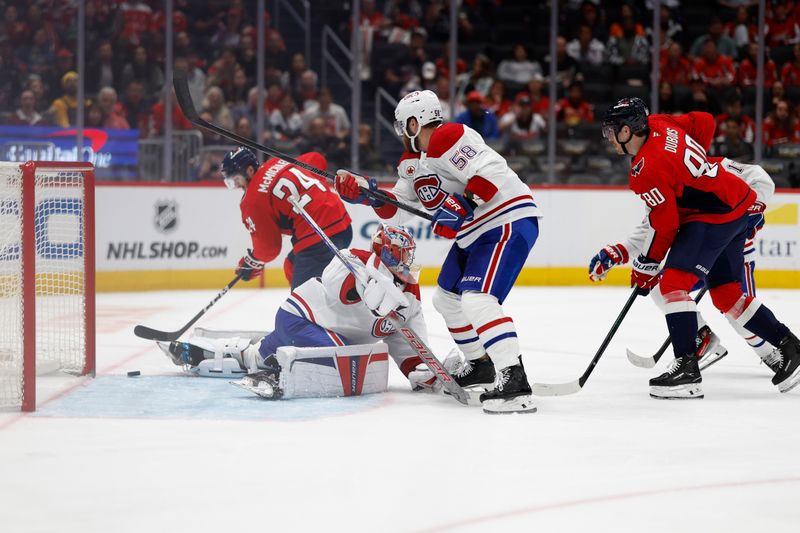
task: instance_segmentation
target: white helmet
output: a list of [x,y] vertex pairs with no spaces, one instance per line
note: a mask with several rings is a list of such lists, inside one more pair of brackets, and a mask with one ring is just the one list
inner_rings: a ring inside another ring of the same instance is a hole
[[[414,140],[419,134],[421,127],[436,121],[441,122],[443,119],[442,109],[438,98],[434,92],[429,90],[415,91],[408,94],[400,100],[395,109],[395,121],[394,125],[397,135],[401,137],[404,136],[410,139],[412,146],[416,151]],[[416,133],[412,135],[408,130],[408,121],[411,117],[415,118],[419,125]]]

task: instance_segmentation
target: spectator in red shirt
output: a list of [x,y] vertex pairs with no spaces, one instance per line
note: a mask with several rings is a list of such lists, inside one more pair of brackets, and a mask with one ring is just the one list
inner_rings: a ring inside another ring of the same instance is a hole
[[501,117],[507,113],[511,105],[511,101],[505,96],[505,83],[501,80],[495,80],[490,89],[485,101],[487,108],[494,112],[497,117]]
[[773,2],[772,7],[772,16],[767,18],[767,33],[766,38],[768,46],[773,47],[789,45],[798,42],[798,37],[800,37],[800,30],[794,17],[790,12],[788,6],[782,2]]
[[[449,68],[450,62],[449,58],[450,54],[450,46],[448,42],[442,49],[442,55],[434,61],[439,76],[449,77]],[[461,74],[467,72],[467,63],[462,59],[458,57],[456,59],[456,73]]]
[[753,143],[755,138],[756,122],[750,117],[743,114],[742,99],[737,95],[728,100],[727,110],[715,117],[716,123],[717,141],[723,141],[726,134],[726,125],[728,120],[732,119],[736,120],[739,126],[739,132],[744,140],[749,143]]
[[694,64],[694,72],[703,82],[718,90],[727,88],[732,85],[735,75],[735,69],[731,58],[719,53],[716,44],[710,39],[703,43],[701,57],[697,58]]
[[671,85],[688,86],[691,78],[692,67],[690,62],[682,53],[681,45],[677,43],[672,43],[669,47],[666,56],[662,58],[660,65],[661,81],[670,83]]
[[120,40],[131,47],[137,46],[141,44],[141,38],[142,34],[147,32],[151,25],[152,14],[152,10],[145,2],[139,1],[124,1],[119,4],[118,18],[116,26],[122,28],[119,32]]
[[97,99],[97,103],[103,113],[104,120],[102,127],[113,129],[130,129],[130,125],[122,114],[123,110],[122,106],[118,102],[116,90],[111,87],[104,87],[98,92]]
[[134,80],[129,83],[126,87],[122,105],[124,114],[127,121],[132,128],[138,129],[141,137],[147,136],[149,126],[150,110],[145,100],[145,90],[142,82]]
[[[165,104],[162,97],[157,103],[152,106],[150,130],[150,136],[159,136],[163,135],[163,131],[165,114]],[[172,100],[172,126],[174,130],[189,130],[193,128],[192,123],[186,118],[177,102],[174,91],[171,88],[170,93]]]
[[[742,88],[755,86],[757,77],[757,56],[759,49],[757,42],[751,42],[748,46],[748,54],[740,63],[737,72],[736,83]],[[777,79],[777,68],[774,61],[766,57],[765,62],[764,87],[771,88]]]
[[531,100],[532,112],[543,116],[547,120],[549,113],[550,102],[549,97],[544,95],[544,81],[542,75],[536,75],[528,84],[528,90]]
[[796,143],[800,142],[800,125],[796,116],[791,110],[787,101],[781,100],[776,105],[774,109],[764,122],[763,128],[764,136],[764,142],[769,148],[779,144]]
[[786,63],[781,70],[781,79],[785,87],[796,86],[800,86],[800,44],[794,44],[793,51],[794,56],[792,61]]
[[556,110],[556,121],[567,123],[567,126],[574,126],[581,123],[592,123],[594,119],[593,111],[590,105],[584,100],[582,92],[582,84],[579,82],[574,82],[569,86],[567,97],[560,100],[557,105]]

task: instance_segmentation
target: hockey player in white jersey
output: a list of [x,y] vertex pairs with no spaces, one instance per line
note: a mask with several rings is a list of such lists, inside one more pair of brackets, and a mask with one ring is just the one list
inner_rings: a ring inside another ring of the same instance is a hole
[[[522,362],[520,348],[514,323],[503,311],[502,304],[518,276],[538,236],[538,219],[541,214],[532,197],[530,190],[508,166],[503,158],[487,145],[479,134],[470,128],[456,123],[443,124],[440,102],[432,91],[412,92],[400,101],[395,110],[395,128],[406,148],[398,169],[399,179],[390,194],[403,202],[420,205],[433,214],[433,231],[438,235],[455,241],[442,267],[433,301],[434,306],[443,316],[453,338],[466,357],[455,373],[455,380],[464,388],[492,388],[480,396],[484,411],[494,413],[535,411],[531,390]],[[395,207],[364,197],[358,187],[373,189],[377,187],[374,179],[339,170],[335,187],[345,201],[370,204],[381,218],[390,218],[396,215]]]
[[[310,279],[295,289],[281,306],[276,315],[274,331],[255,342],[249,337],[230,338],[215,343],[226,357],[232,357],[254,372],[244,379],[247,385],[255,389],[262,383],[280,395],[277,385],[281,369],[275,357],[278,348],[285,346],[312,347],[366,345],[381,341],[387,345],[390,355],[410,382],[413,390],[439,390],[439,384],[428,372],[415,370],[423,362],[385,316],[393,310],[424,340],[428,336],[421,308],[416,266],[413,262],[416,245],[412,235],[405,228],[383,224],[373,237],[371,250],[350,249],[341,251],[350,262],[365,273],[366,286],[361,285],[345,266],[335,258],[325,269],[320,277]],[[174,363],[180,365],[198,365],[204,358],[216,355],[188,343],[173,343],[169,351]]]
[[[764,224],[764,212],[774,193],[775,187],[774,182],[763,168],[757,165],[745,164],[721,157],[708,157],[709,164],[718,164],[747,183],[757,193],[757,201],[749,210],[749,232],[744,249],[745,258],[742,289],[745,294],[754,297],[756,291],[754,273],[756,267],[754,237]],[[647,217],[643,221],[623,243],[606,246],[593,257],[589,266],[589,276],[592,281],[602,281],[613,266],[626,263],[630,257],[635,257],[640,253],[652,230]],[[727,350],[721,345],[718,337],[710,328],[698,311],[698,329],[696,341],[700,369],[706,368],[727,355]],[[746,330],[726,314],[729,322],[733,328],[753,349],[762,361],[775,371],[779,355],[777,349],[766,341]],[[649,292],[657,306],[663,310],[665,303],[660,291],[655,290]]]

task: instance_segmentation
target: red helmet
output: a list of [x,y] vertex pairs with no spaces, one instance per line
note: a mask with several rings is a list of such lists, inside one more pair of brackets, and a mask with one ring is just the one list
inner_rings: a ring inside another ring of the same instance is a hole
[[388,268],[401,280],[405,283],[417,283],[417,274],[420,267],[414,263],[414,255],[416,246],[413,236],[409,230],[402,226],[394,226],[383,223],[378,228],[372,239],[372,251],[380,258],[382,263]]

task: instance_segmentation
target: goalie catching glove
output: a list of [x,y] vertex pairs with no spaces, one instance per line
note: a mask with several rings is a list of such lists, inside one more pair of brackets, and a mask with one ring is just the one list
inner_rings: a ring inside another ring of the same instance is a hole
[[242,257],[235,271],[236,274],[239,275],[242,280],[248,281],[258,276],[262,273],[265,263],[257,259],[253,254],[252,250],[249,249],[246,255]]

